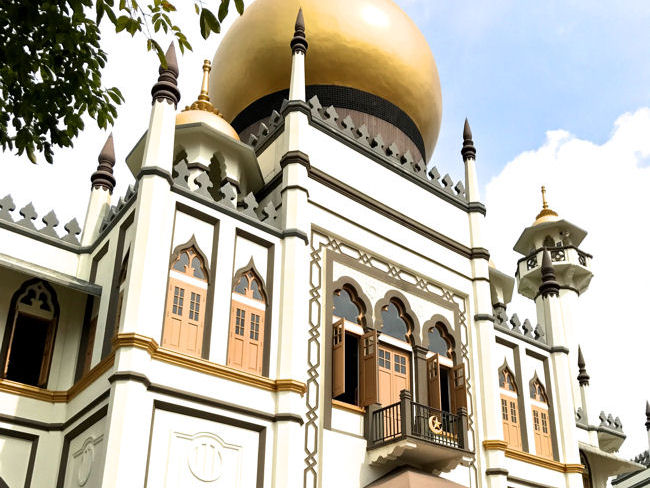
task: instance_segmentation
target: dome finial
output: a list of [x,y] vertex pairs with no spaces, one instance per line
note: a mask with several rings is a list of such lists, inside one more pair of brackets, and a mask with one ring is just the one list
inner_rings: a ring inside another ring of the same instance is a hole
[[646,401],[646,421],[645,425],[647,430],[650,431],[650,402]]
[[203,77],[199,96],[197,100],[183,110],[183,112],[191,110],[201,110],[213,113],[221,117],[222,116],[218,109],[215,108],[210,101],[208,93],[209,80],[211,68],[211,64],[209,60],[204,60],[202,70],[203,68]]
[[549,208],[546,198],[546,187],[541,185],[542,200],[543,208],[536,217],[536,221],[532,224],[535,225],[545,222],[558,220],[559,215],[553,210]]
[[103,188],[112,193],[113,190],[116,183],[115,177],[113,175],[113,168],[115,164],[115,156],[113,138],[112,132],[108,137],[98,157],[98,165],[96,171],[91,176],[92,188]]
[[580,347],[579,345],[578,352],[578,361],[579,373],[577,378],[580,386],[588,386],[590,378],[586,370],[586,364]]
[[300,52],[306,54],[308,47],[308,43],[306,39],[305,30],[306,32],[304,18],[302,8],[300,8],[296,18],[294,34],[290,44],[294,54]]
[[463,145],[461,151],[462,156],[464,161],[465,161],[469,158],[475,159],[476,155],[476,148],[474,147],[474,143],[472,139],[472,134],[470,126],[467,117],[464,122],[463,139]]
[[157,82],[153,87],[151,92],[154,102],[165,100],[169,103],[172,103],[176,106],[180,100],[180,92],[177,85],[177,80],[179,72],[175,49],[172,41],[165,55],[165,59],[167,66],[165,69],[162,65],[159,68],[159,76]]

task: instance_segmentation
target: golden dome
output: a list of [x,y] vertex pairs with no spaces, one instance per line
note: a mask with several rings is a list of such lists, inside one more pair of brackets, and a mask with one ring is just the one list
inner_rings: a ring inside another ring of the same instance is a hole
[[213,61],[218,70],[212,77],[209,94],[230,122],[249,105],[262,97],[289,88],[291,66],[291,49],[289,45],[299,7],[303,8],[308,46],[305,64],[307,85],[332,85],[352,88],[373,94],[394,104],[411,118],[423,139],[427,160],[431,157],[439,133],[442,111],[440,83],[434,58],[425,38],[411,19],[391,0],[255,0],[235,22],[223,38]]
[[212,104],[208,95],[209,74],[211,69],[210,60],[205,60],[203,66],[203,78],[201,90],[197,100],[177,115],[175,125],[181,125],[202,122],[208,125],[216,130],[229,136],[237,140],[240,140],[239,136],[233,127],[224,119],[219,111]]
[[553,210],[549,208],[545,198],[546,190],[544,185],[541,188],[542,195],[543,207],[539,214],[536,217],[536,219],[532,225],[535,226],[547,222],[556,222],[560,220],[559,215]]

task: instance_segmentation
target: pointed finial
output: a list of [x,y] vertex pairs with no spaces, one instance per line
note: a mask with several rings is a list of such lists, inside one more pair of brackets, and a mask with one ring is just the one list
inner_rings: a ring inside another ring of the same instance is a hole
[[115,164],[115,158],[113,137],[112,132],[108,137],[98,157],[98,165],[96,171],[91,176],[92,188],[104,188],[112,194],[116,181],[113,175],[113,168]]
[[201,110],[213,113],[220,117],[223,115],[211,104],[208,92],[210,70],[211,72],[211,64],[209,60],[204,60],[202,70],[203,68],[203,78],[200,93],[197,100],[183,110],[183,112],[191,110]]
[[590,378],[586,370],[586,364],[580,347],[579,345],[578,352],[578,361],[579,373],[577,378],[580,386],[588,386]]
[[306,54],[308,47],[308,43],[306,39],[305,30],[305,25],[303,13],[301,8],[300,8],[297,16],[295,26],[294,35],[290,43],[293,53],[302,52],[300,53]]
[[646,421],[645,425],[647,430],[650,431],[650,402],[646,401]]
[[476,155],[476,148],[474,147],[474,143],[472,139],[472,134],[470,126],[467,117],[464,122],[463,139],[463,145],[461,151],[462,156],[464,161],[470,158],[475,159]]
[[533,225],[549,221],[553,221],[557,220],[558,214],[553,210],[549,208],[546,198],[546,189],[544,185],[541,188],[543,208],[536,217],[536,219]]
[[559,284],[556,280],[555,273],[549,251],[545,248],[543,252],[542,264],[541,268],[542,282],[539,289],[539,293],[545,298],[549,296],[559,296]]
[[179,73],[178,64],[174,45],[172,41],[165,55],[167,67],[165,68],[161,65],[159,68],[159,75],[157,83],[153,86],[152,91],[153,102],[166,100],[169,103],[173,103],[176,107],[180,99],[180,92],[177,85],[177,80]]

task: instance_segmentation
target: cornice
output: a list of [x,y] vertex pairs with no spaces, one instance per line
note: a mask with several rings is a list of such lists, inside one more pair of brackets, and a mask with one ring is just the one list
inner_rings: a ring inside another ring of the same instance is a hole
[[506,442],[501,440],[487,440],[482,442],[485,450],[499,450],[504,451],[506,457],[544,468],[568,474],[573,473],[583,474],[584,466],[581,464],[567,464],[545,458],[517,450],[509,448]]
[[195,371],[226,379],[250,386],[269,391],[278,392],[288,391],[297,393],[302,396],[306,391],[305,383],[291,379],[281,379],[273,380],[269,378],[244,372],[230,367],[180,353],[160,347],[155,340],[149,337],[134,333],[119,333],[113,342],[115,349],[133,347],[145,350],[153,359]]

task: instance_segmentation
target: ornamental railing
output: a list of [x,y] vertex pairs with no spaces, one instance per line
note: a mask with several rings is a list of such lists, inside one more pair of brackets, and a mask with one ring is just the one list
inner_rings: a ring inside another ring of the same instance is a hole
[[371,405],[368,410],[368,422],[366,432],[369,449],[378,447],[385,444],[407,438],[416,439],[432,444],[460,449],[464,449],[466,445],[467,419],[466,410],[462,408],[455,414],[430,407],[413,401],[411,393],[404,390],[400,393],[400,402],[383,407],[376,405]]

